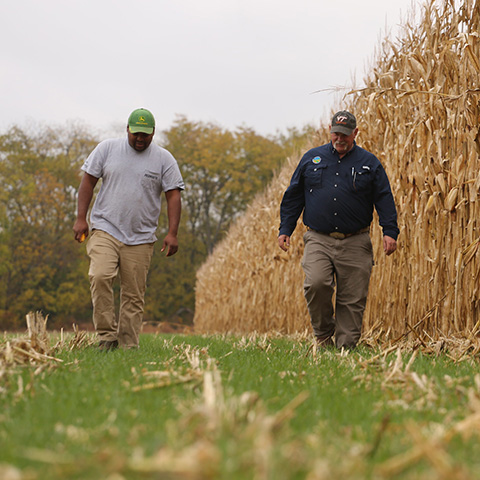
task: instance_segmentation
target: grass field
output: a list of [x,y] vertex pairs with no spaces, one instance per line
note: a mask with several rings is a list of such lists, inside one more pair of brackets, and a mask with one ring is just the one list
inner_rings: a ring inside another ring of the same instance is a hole
[[[447,352],[428,355],[417,349],[393,348],[384,351],[362,347],[352,352],[318,351],[307,337],[142,335],[140,350],[100,352],[88,340],[74,348],[65,341],[50,355],[55,359],[23,365],[0,363],[0,478],[5,480],[46,479],[252,479],[471,479],[480,477],[480,378],[477,358],[463,354],[460,362]],[[0,344],[5,351],[6,335]]]

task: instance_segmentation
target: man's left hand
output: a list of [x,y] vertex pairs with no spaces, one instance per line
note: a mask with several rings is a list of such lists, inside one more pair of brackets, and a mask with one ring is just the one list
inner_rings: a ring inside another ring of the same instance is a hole
[[396,249],[397,248],[397,244],[396,240],[386,235],[383,238],[383,247],[384,251],[387,256],[392,254]]
[[167,234],[163,242],[163,246],[160,252],[165,252],[163,251],[167,250],[166,257],[171,256],[178,252],[178,241],[177,237],[171,234]]

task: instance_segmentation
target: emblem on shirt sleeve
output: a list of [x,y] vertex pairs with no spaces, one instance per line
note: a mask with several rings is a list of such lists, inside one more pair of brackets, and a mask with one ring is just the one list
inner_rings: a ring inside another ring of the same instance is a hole
[[319,156],[317,156],[313,158],[312,161],[315,164],[319,164],[321,161],[321,157]]

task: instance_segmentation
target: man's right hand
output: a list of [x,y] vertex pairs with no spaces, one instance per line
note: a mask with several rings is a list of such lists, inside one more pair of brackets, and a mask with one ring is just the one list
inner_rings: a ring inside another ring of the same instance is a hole
[[89,234],[89,229],[88,224],[86,221],[78,220],[78,218],[73,227],[74,235],[75,240],[80,243],[82,243]]
[[288,249],[290,245],[290,236],[283,234],[278,237],[278,243],[281,249],[286,252]]
[[74,237],[77,242],[82,243],[89,234],[89,227],[86,219],[89,206],[93,196],[94,189],[98,181],[98,178],[84,172],[78,191],[78,197],[77,218],[73,227]]

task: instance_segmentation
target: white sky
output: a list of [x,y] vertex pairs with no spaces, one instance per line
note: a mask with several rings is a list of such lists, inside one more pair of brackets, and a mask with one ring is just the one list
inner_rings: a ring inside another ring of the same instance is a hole
[[407,0],[206,0],[11,0],[0,6],[1,89],[0,134],[14,124],[21,126],[33,122],[61,125],[68,121],[79,121],[94,129],[102,130],[125,125],[130,111],[140,106],[150,109],[157,119],[157,130],[169,128],[178,113],[192,120],[210,121],[230,129],[244,124],[265,135],[293,126],[300,127],[308,123],[318,124],[327,117],[338,99],[338,94],[312,92],[338,86],[352,87],[354,75],[359,86],[380,42],[387,32],[394,39],[399,24],[406,19],[416,2]]

